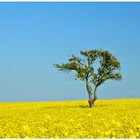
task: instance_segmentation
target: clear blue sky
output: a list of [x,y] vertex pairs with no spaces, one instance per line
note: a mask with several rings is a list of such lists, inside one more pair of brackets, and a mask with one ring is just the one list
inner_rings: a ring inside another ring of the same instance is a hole
[[54,3],[45,2],[47,3],[14,3],[1,3],[0,4],[0,101],[39,101],[62,100],[78,100],[87,99],[87,95],[85,85],[85,83],[80,81],[75,81],[72,77],[65,74],[54,69],[52,65],[56,63],[67,62],[68,55],[73,54],[79,55],[80,50],[99,49],[108,50],[116,56],[120,61],[122,65],[121,72],[123,76],[123,80],[121,82],[117,81],[108,81],[98,89],[97,93],[98,99],[127,98],[140,98],[140,22],[140,3],[108,3],[110,2],[102,3],[91,2],[85,3],[66,3],[62,2],[58,3],[52,2]]

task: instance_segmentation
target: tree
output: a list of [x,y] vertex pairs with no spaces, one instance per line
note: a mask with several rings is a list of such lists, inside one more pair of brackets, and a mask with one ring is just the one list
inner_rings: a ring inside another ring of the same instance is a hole
[[[97,88],[107,80],[109,79],[116,80],[121,80],[122,78],[122,77],[119,71],[120,69],[120,63],[117,58],[107,51],[104,51],[96,49],[95,50],[81,51],[80,50],[80,54],[84,57],[83,58],[73,55],[72,54],[68,60],[68,63],[64,64],[65,63],[59,64],[54,64],[54,67],[61,71],[65,72],[69,72],[67,73],[74,71],[75,77],[80,80],[85,81],[88,94],[88,98],[89,106],[92,107],[93,107],[94,103],[95,102],[97,98],[97,93],[96,95],[97,89]],[[97,67],[97,61],[99,66],[98,68],[95,69],[95,67]],[[93,90],[92,86],[94,86],[94,92]]]

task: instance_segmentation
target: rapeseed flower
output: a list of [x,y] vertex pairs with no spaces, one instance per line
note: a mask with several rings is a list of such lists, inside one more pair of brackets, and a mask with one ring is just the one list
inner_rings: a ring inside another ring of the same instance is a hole
[[92,109],[87,107],[87,101],[78,101],[56,102],[20,103],[0,103],[0,138],[140,138],[140,109],[139,111],[140,105],[140,99],[122,99],[118,100],[105,100],[107,101],[99,100],[97,101]]

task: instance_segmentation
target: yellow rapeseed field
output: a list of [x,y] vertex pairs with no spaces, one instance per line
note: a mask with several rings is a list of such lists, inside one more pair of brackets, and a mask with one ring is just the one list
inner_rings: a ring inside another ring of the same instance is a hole
[[0,103],[0,138],[59,138],[113,138],[111,137],[118,138],[140,138],[140,99],[119,99],[117,100],[96,100],[94,108],[89,108],[87,101],[77,101],[55,102],[34,102],[26,103],[28,102],[22,103],[24,102],[18,103]]

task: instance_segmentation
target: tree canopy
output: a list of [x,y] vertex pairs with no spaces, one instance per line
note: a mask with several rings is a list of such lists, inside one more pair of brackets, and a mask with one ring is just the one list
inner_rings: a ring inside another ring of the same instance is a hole
[[[68,63],[54,64],[54,67],[61,71],[65,72],[69,72],[67,73],[74,71],[75,73],[75,78],[84,81],[86,81],[86,86],[89,97],[89,103],[91,108],[97,98],[96,93],[97,88],[107,80],[109,79],[116,80],[121,80],[122,78],[122,77],[119,71],[121,67],[120,64],[119,60],[108,51],[104,51],[96,49],[93,50],[84,51],[80,51],[82,58],[74,55],[72,54],[68,60]],[[96,71],[95,66],[95,65],[97,62],[98,59],[99,61],[99,66]],[[94,85],[94,93],[93,95],[92,89],[92,85]]]

